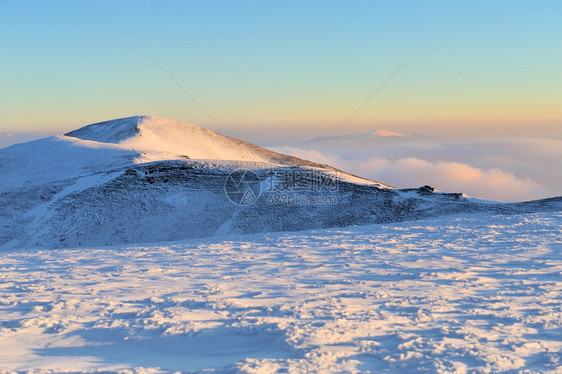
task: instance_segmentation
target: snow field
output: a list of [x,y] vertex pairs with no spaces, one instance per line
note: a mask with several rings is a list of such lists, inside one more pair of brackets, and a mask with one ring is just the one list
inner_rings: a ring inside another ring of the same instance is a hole
[[264,373],[271,372],[428,372],[451,373],[476,372],[562,372],[562,212],[505,216],[473,215],[444,217],[414,222],[289,233],[274,233],[168,243],[157,245],[61,250],[36,250],[5,252],[0,255],[0,370],[52,372],[99,371],[146,372],[200,371]]

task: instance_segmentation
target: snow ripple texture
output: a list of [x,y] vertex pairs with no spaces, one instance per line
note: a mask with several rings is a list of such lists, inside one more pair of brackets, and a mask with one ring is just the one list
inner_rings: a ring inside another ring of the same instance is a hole
[[147,246],[7,252],[0,254],[0,368],[9,371],[69,372],[154,372],[193,371],[265,373],[272,372],[373,372],[506,373],[562,372],[562,255],[561,212],[501,216],[481,215],[444,217],[423,221],[302,232],[243,235],[219,239],[194,240]]

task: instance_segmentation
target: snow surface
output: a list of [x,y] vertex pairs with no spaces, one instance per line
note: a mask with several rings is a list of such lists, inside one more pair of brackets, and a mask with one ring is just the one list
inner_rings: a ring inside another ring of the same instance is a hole
[[11,251],[0,253],[0,369],[37,372],[114,371],[145,372],[200,371],[265,373],[272,372],[427,372],[450,373],[481,372],[561,373],[562,362],[562,212],[511,215],[482,214],[436,218],[422,221],[291,233],[272,233],[146,245],[80,249]]
[[[481,201],[458,194],[435,192],[430,186],[402,191],[319,164],[278,153],[186,123],[157,117],[137,116],[93,124],[66,134],[0,149],[0,372],[266,372],[522,372],[562,372],[562,234],[562,197],[516,204]],[[336,191],[299,191],[296,184],[282,185],[305,197],[336,197],[332,204],[275,205],[268,202],[276,190],[264,192],[251,206],[234,206],[224,193],[225,180],[233,170],[254,170],[266,187],[271,172],[316,171],[306,181],[341,180]],[[410,138],[415,135],[377,131],[367,134],[369,138]],[[345,227],[377,222],[381,225]],[[348,140],[362,142],[363,136]]]
[[337,174],[338,178],[351,182],[390,188],[384,184],[349,174],[329,166],[274,152],[258,146],[220,134],[210,130],[188,123],[154,116],[134,116],[89,125],[66,134],[15,145],[0,150],[0,192],[16,188],[33,186],[106,172],[148,162],[191,159],[205,162],[212,160],[219,164],[223,161],[229,164],[237,163],[259,163],[263,169],[281,166],[297,166],[323,170],[333,174]]

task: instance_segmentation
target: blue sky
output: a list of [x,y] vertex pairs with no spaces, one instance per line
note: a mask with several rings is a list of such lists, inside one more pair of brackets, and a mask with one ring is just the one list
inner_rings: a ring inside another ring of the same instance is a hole
[[559,130],[562,118],[562,1],[339,1],[290,1],[286,2],[242,1],[116,1],[0,1],[0,82],[0,131],[71,129],[87,123],[137,114],[154,114],[216,128],[214,122],[175,85],[148,55],[154,56],[225,128],[337,126],[363,102],[409,55],[415,56],[349,124],[364,127],[458,129],[498,127],[520,132],[545,127]]

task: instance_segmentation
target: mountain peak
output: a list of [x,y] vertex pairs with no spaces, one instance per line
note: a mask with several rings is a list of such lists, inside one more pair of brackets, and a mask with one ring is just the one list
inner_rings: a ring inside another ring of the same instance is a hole
[[[0,174],[5,177],[11,173],[12,177],[10,183],[3,183],[0,189],[74,178],[79,176],[95,174],[146,163],[165,161],[190,159],[201,165],[224,165],[228,168],[251,168],[260,169],[284,166],[320,169],[337,176],[341,179],[357,183],[388,187],[380,183],[354,176],[331,167],[279,153],[188,123],[160,117],[143,115],[117,119],[91,124],[65,134],[18,145],[0,151]],[[26,154],[26,163],[22,166],[21,154]],[[23,166],[27,170],[23,178],[20,170]],[[53,165],[57,165],[57,173],[53,172]],[[13,168],[17,164],[20,168]]]
[[100,122],[88,125],[73,131],[66,133],[65,136],[86,140],[107,143],[117,144],[127,139],[135,136],[138,132],[138,124],[144,120],[147,116],[132,116],[118,119]]
[[382,129],[376,129],[378,130],[373,130],[367,133],[371,136],[386,137],[407,137],[410,135],[408,134],[394,131]]
[[100,122],[88,125],[72,131],[65,134],[65,136],[72,137],[83,140],[93,141],[112,144],[119,144],[136,137],[146,130],[158,135],[162,135],[170,132],[171,128],[175,127],[177,130],[182,128],[191,130],[196,129],[203,129],[198,126],[179,121],[169,119],[155,116],[143,115],[137,115],[135,116],[122,118]]
[[91,124],[65,134],[62,138],[86,147],[106,147],[128,151],[134,151],[137,155],[136,163],[177,159],[219,160],[270,163],[287,165],[300,164],[319,165],[293,157],[276,153],[252,144],[220,134],[209,129],[188,123],[171,119],[154,116],[143,115],[117,119]]
[[140,115],[91,124],[65,134],[65,136],[83,141],[92,141],[123,149],[134,150],[155,159],[167,158],[171,155],[200,159],[245,160],[264,161],[268,157],[261,157],[263,152],[256,152],[258,148],[244,142],[217,133],[211,130],[185,122],[154,116]]

